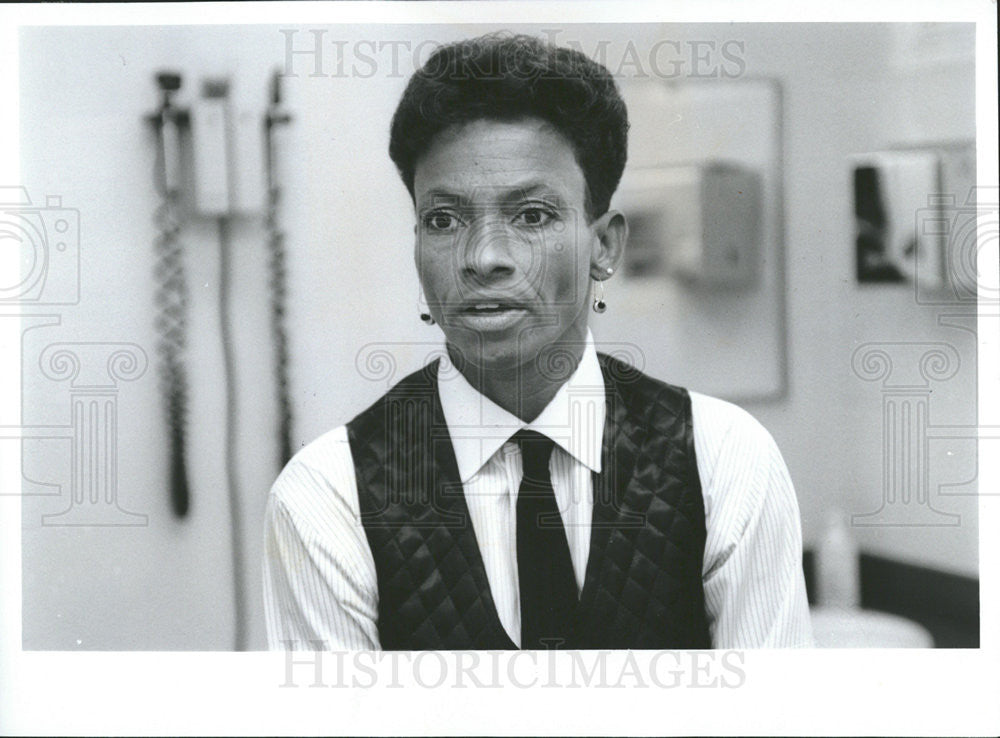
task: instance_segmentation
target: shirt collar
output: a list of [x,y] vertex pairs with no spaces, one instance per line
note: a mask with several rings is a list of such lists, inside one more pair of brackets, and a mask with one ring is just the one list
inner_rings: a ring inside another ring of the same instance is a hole
[[594,472],[600,472],[605,412],[605,387],[592,336],[588,328],[586,344],[581,360],[573,373],[534,421],[526,423],[498,405],[471,386],[444,354],[438,372],[438,390],[444,417],[448,427],[462,483],[472,478],[515,432],[525,427],[548,436],[574,458]]

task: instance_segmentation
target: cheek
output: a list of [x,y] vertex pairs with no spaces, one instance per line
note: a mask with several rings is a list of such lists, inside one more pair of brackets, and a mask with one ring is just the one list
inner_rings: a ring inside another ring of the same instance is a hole
[[590,270],[592,233],[585,227],[580,227],[568,233],[564,233],[557,243],[557,249],[553,255],[558,263],[558,268],[554,271],[558,273],[561,286],[579,293],[581,288],[585,288],[589,280]]
[[549,271],[553,296],[558,302],[560,310],[564,312],[573,312],[577,310],[586,289],[587,279],[586,267],[581,264],[578,252],[567,249],[561,254],[556,267]]
[[426,291],[441,289],[447,282],[452,272],[447,257],[428,249],[426,249],[416,255],[416,266],[418,277]]

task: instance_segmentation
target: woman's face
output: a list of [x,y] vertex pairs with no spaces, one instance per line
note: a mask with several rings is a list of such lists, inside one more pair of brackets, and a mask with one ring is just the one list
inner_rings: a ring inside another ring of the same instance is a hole
[[431,314],[443,330],[454,355],[486,370],[511,371],[543,359],[548,351],[580,353],[586,336],[590,278],[607,279],[607,267],[616,265],[621,249],[607,246],[608,223],[624,240],[624,219],[613,211],[588,224],[585,212],[585,179],[568,141],[544,121],[529,119],[514,122],[476,121],[440,134],[415,168],[414,196],[417,215],[415,263]]

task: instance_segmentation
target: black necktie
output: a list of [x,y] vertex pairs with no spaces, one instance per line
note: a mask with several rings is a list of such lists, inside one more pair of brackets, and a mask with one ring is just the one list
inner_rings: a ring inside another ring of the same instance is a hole
[[549,462],[554,442],[535,431],[521,430],[513,438],[521,450],[524,472],[517,499],[517,528],[516,532],[521,621],[521,649],[567,648],[577,599],[577,587],[565,530],[554,496],[549,470]]

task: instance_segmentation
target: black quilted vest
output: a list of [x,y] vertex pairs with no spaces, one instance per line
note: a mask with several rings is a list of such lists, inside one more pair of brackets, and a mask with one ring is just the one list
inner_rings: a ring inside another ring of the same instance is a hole
[[[602,472],[593,477],[594,501],[591,547],[571,641],[563,647],[586,649],[682,649],[711,647],[704,605],[702,566],[706,532],[704,507],[694,452],[690,395],[683,389],[659,382],[610,357],[598,355],[605,381],[607,406],[602,455]],[[437,361],[407,377],[346,426],[356,471],[362,523],[376,564],[378,588],[378,625],[381,648],[388,650],[516,649],[499,620],[466,503],[449,433],[437,396]]]

